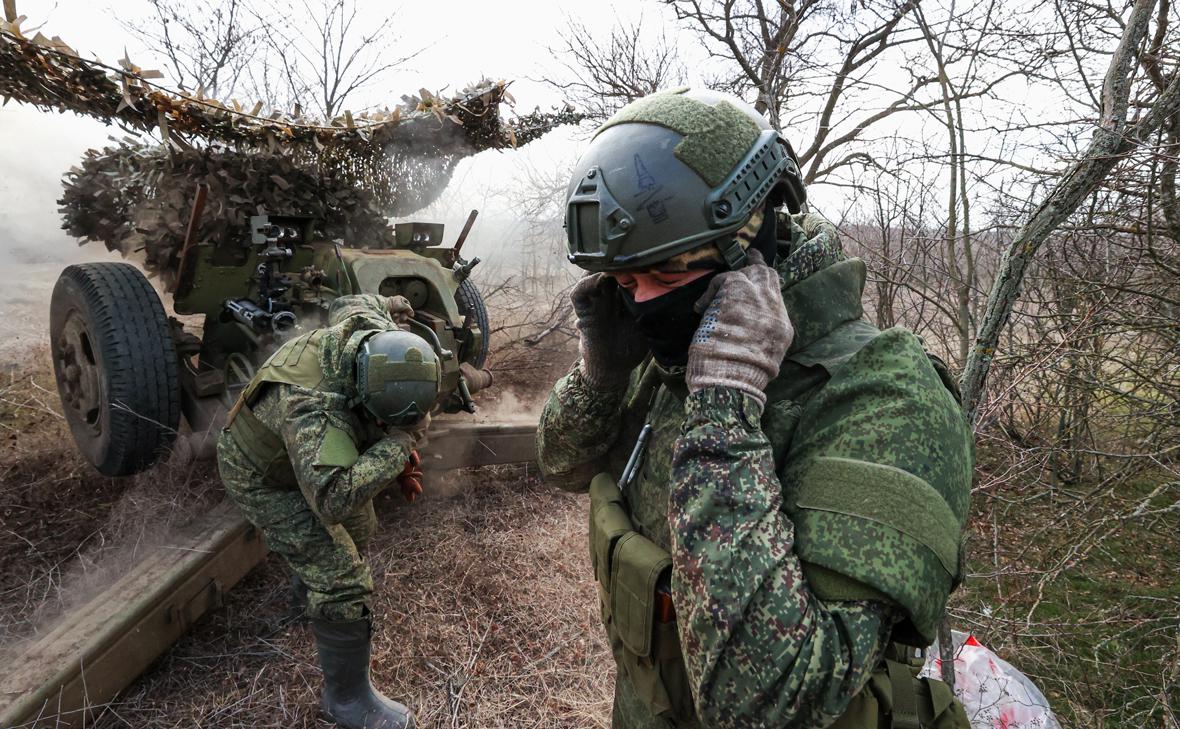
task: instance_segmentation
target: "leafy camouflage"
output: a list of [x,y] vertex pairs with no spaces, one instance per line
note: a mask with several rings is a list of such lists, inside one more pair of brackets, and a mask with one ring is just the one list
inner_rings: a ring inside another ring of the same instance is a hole
[[[873,381],[871,357],[856,367],[855,353],[880,333],[861,320],[864,268],[856,259],[843,260],[834,228],[816,216],[795,216],[786,223],[792,239],[780,241],[779,269],[785,304],[798,331],[778,376],[767,388],[767,406],[736,390],[710,387],[689,396],[681,375],[650,366],[633,374],[631,388],[624,395],[596,393],[589,389],[578,365],[556,385],[543,414],[538,438],[540,463],[547,477],[566,489],[584,489],[593,474],[605,470],[618,478],[645,419],[653,426],[646,459],[626,495],[635,529],[673,554],[672,589],[685,664],[697,716],[676,719],[655,716],[620,669],[614,718],[615,727],[708,726],[712,727],[825,726],[842,714],[879,664],[894,626],[906,614],[893,600],[820,600],[810,587],[807,568],[800,560],[788,478],[810,455],[792,452],[792,442],[813,443],[797,426],[813,421],[834,402],[820,397],[833,372],[841,372],[848,393],[882,393],[886,401],[899,395]],[[962,454],[969,453],[969,433],[940,382],[922,378],[919,387],[938,390],[925,401],[901,404],[893,411],[902,416],[912,403],[955,416],[962,427],[927,431],[927,422],[917,418],[907,428],[892,419],[876,424],[872,432],[886,434],[901,427],[905,437],[868,443],[857,457],[891,463],[920,460],[932,451],[950,454],[948,472],[964,465]],[[865,421],[847,421],[835,412],[823,436],[855,443]],[[942,486],[965,502],[970,480],[960,473]],[[893,567],[921,588],[925,576],[898,563]]]
[[209,185],[209,195],[196,237],[197,242],[239,246],[249,241],[248,217],[257,214],[313,216],[324,220],[320,235],[353,246],[381,247],[393,237],[385,218],[406,216],[433,202],[446,186],[460,160],[484,150],[517,147],[561,125],[578,122],[584,117],[569,107],[507,119],[500,109],[513,104],[506,80],[482,79],[450,95],[421,90],[389,108],[319,120],[235,100],[220,100],[168,89],[159,84],[160,72],[141,69],[125,57],[116,68],[84,57],[58,37],[24,36],[19,18],[10,23],[0,17],[0,101],[14,100],[47,110],[70,111],[136,132],[158,132],[162,145],[145,145],[132,138],[98,152],[92,151],[67,175],[61,205],[67,231],[80,238],[101,243],[126,255],[143,251],[147,270],[160,273],[169,285],[199,182]]
[[[281,438],[281,447],[263,464],[256,448],[243,447],[237,419],[218,439],[219,472],[227,490],[249,520],[261,529],[271,550],[281,555],[309,587],[308,616],[334,621],[359,619],[372,590],[372,578],[361,553],[376,523],[371,498],[396,481],[414,445],[411,435],[400,431],[384,432],[350,405],[355,396],[352,368],[360,333],[376,328],[395,328],[388,316],[384,296],[363,295],[338,298],[330,313],[330,326],[319,331],[318,348],[309,348],[304,356],[317,356],[320,384],[314,389],[293,384],[275,383],[265,387],[249,411],[267,430]],[[346,435],[359,455],[351,466],[326,465],[324,453],[333,433]],[[258,376],[266,377],[265,364]]]
[[[21,19],[9,23],[0,18],[0,96],[42,108],[70,111],[135,130],[158,131],[162,139],[183,149],[199,141],[253,151],[282,151],[316,162],[315,167],[348,176],[351,183],[382,191],[391,190],[385,184],[413,184],[408,175],[398,173],[398,157],[448,158],[448,171],[459,158],[482,150],[524,144],[560,124],[575,123],[582,117],[568,108],[551,113],[537,112],[521,117],[515,125],[505,123],[499,112],[501,103],[511,103],[506,81],[483,79],[448,97],[422,89],[416,95],[403,95],[401,104],[354,115],[346,110],[334,119],[307,119],[298,111],[289,114],[256,104],[206,98],[200,89],[196,94],[171,91],[158,83],[161,72],[142,69],[124,57],[116,68],[95,59],[85,59],[58,37],[47,38],[39,32],[29,39],[21,29]],[[422,180],[418,184],[432,185],[434,181]]]
[[208,199],[195,238],[196,242],[240,248],[250,241],[249,217],[264,211],[316,218],[318,236],[358,246],[386,247],[393,244],[394,233],[375,195],[330,172],[314,173],[281,154],[218,149],[181,151],[134,143],[87,151],[80,165],[72,168],[63,179],[63,194],[59,202],[64,228],[76,238],[103,243],[108,249],[129,256],[142,251],[146,270],[162,274],[168,286],[177,266],[198,184],[208,185]]

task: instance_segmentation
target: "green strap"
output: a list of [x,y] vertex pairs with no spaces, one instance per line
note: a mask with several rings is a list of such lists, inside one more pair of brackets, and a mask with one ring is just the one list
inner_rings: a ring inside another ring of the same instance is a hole
[[853,519],[869,520],[892,528],[923,545],[933,553],[950,576],[957,575],[958,568],[959,522],[941,494],[919,477],[892,466],[839,457],[820,457],[815,459],[799,484],[797,504],[800,509],[842,514]]
[[915,681],[908,666],[893,660],[886,659],[887,672],[891,686],[892,702],[892,729],[921,729],[918,706],[918,699],[915,687]]

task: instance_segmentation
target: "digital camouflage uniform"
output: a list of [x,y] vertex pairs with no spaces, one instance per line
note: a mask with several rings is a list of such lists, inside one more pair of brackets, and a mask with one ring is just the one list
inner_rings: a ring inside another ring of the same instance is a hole
[[[388,316],[384,297],[366,294],[338,298],[329,310],[329,326],[287,342],[265,364],[245,391],[235,411],[246,408],[262,429],[262,440],[270,433],[278,447],[261,457],[255,444],[260,436],[245,427],[249,424],[239,411],[218,439],[219,472],[227,490],[249,520],[263,531],[269,549],[281,555],[308,587],[307,616],[330,621],[359,620],[374,586],[362,553],[376,525],[372,498],[395,479],[403,469],[413,444],[408,434],[388,435],[354,407],[356,393],[353,368],[362,332],[398,328]],[[267,365],[291,364],[300,354],[318,358],[318,383],[313,387],[266,380],[276,375]]]
[[[711,387],[689,395],[681,375],[647,363],[634,372],[627,390],[596,392],[587,385],[580,363],[555,386],[542,416],[538,437],[540,464],[548,478],[570,491],[592,486],[592,548],[610,520],[602,495],[619,477],[645,420],[653,427],[645,459],[622,499],[634,530],[660,548],[645,564],[659,570],[658,552],[670,552],[673,623],[644,622],[651,608],[615,560],[592,552],[607,631],[618,666],[613,723],[615,727],[824,727],[844,715],[836,727],[877,726],[876,715],[907,708],[890,704],[888,681],[881,669],[891,639],[926,646],[959,574],[960,531],[965,521],[973,461],[972,437],[943,373],[937,372],[915,335],[897,327],[882,333],[861,319],[865,264],[843,257],[835,228],[817,215],[780,215],[778,271],[795,336],[777,378],[767,386],[767,406],[734,389]],[[934,703],[965,721],[940,683]],[[625,533],[610,551],[619,556],[630,539]]]

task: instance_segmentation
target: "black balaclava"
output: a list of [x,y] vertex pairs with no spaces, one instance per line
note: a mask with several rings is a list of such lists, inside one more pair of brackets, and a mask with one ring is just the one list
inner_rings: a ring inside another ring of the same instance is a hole
[[629,290],[620,287],[619,292],[625,306],[635,321],[637,328],[651,347],[653,356],[658,363],[666,368],[686,365],[689,345],[703,316],[694,310],[694,304],[705,292],[717,270],[650,300],[637,303]]
[[[648,301],[636,302],[630,292],[622,287],[618,289],[624,305],[635,320],[637,328],[651,346],[653,357],[664,368],[686,366],[689,346],[703,315],[695,311],[694,305],[707,289],[712,278],[723,270],[719,268],[700,278]],[[748,246],[759,251],[768,265],[773,267],[777,251],[777,232],[774,194],[765,204],[762,224]]]
[[761,253],[766,264],[773,268],[776,261],[778,244],[777,235],[776,193],[772,193],[763,208],[763,219],[762,224],[750,243],[750,248],[757,250]]

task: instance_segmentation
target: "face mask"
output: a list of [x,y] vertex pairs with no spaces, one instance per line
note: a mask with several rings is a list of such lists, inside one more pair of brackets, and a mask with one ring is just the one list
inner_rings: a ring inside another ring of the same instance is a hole
[[701,320],[702,315],[694,311],[694,304],[703,295],[716,272],[713,272],[665,294],[643,302],[636,302],[630,292],[620,287],[619,292],[625,306],[635,321],[637,328],[650,345],[654,359],[664,367],[684,366],[687,362],[688,349],[692,338]]

